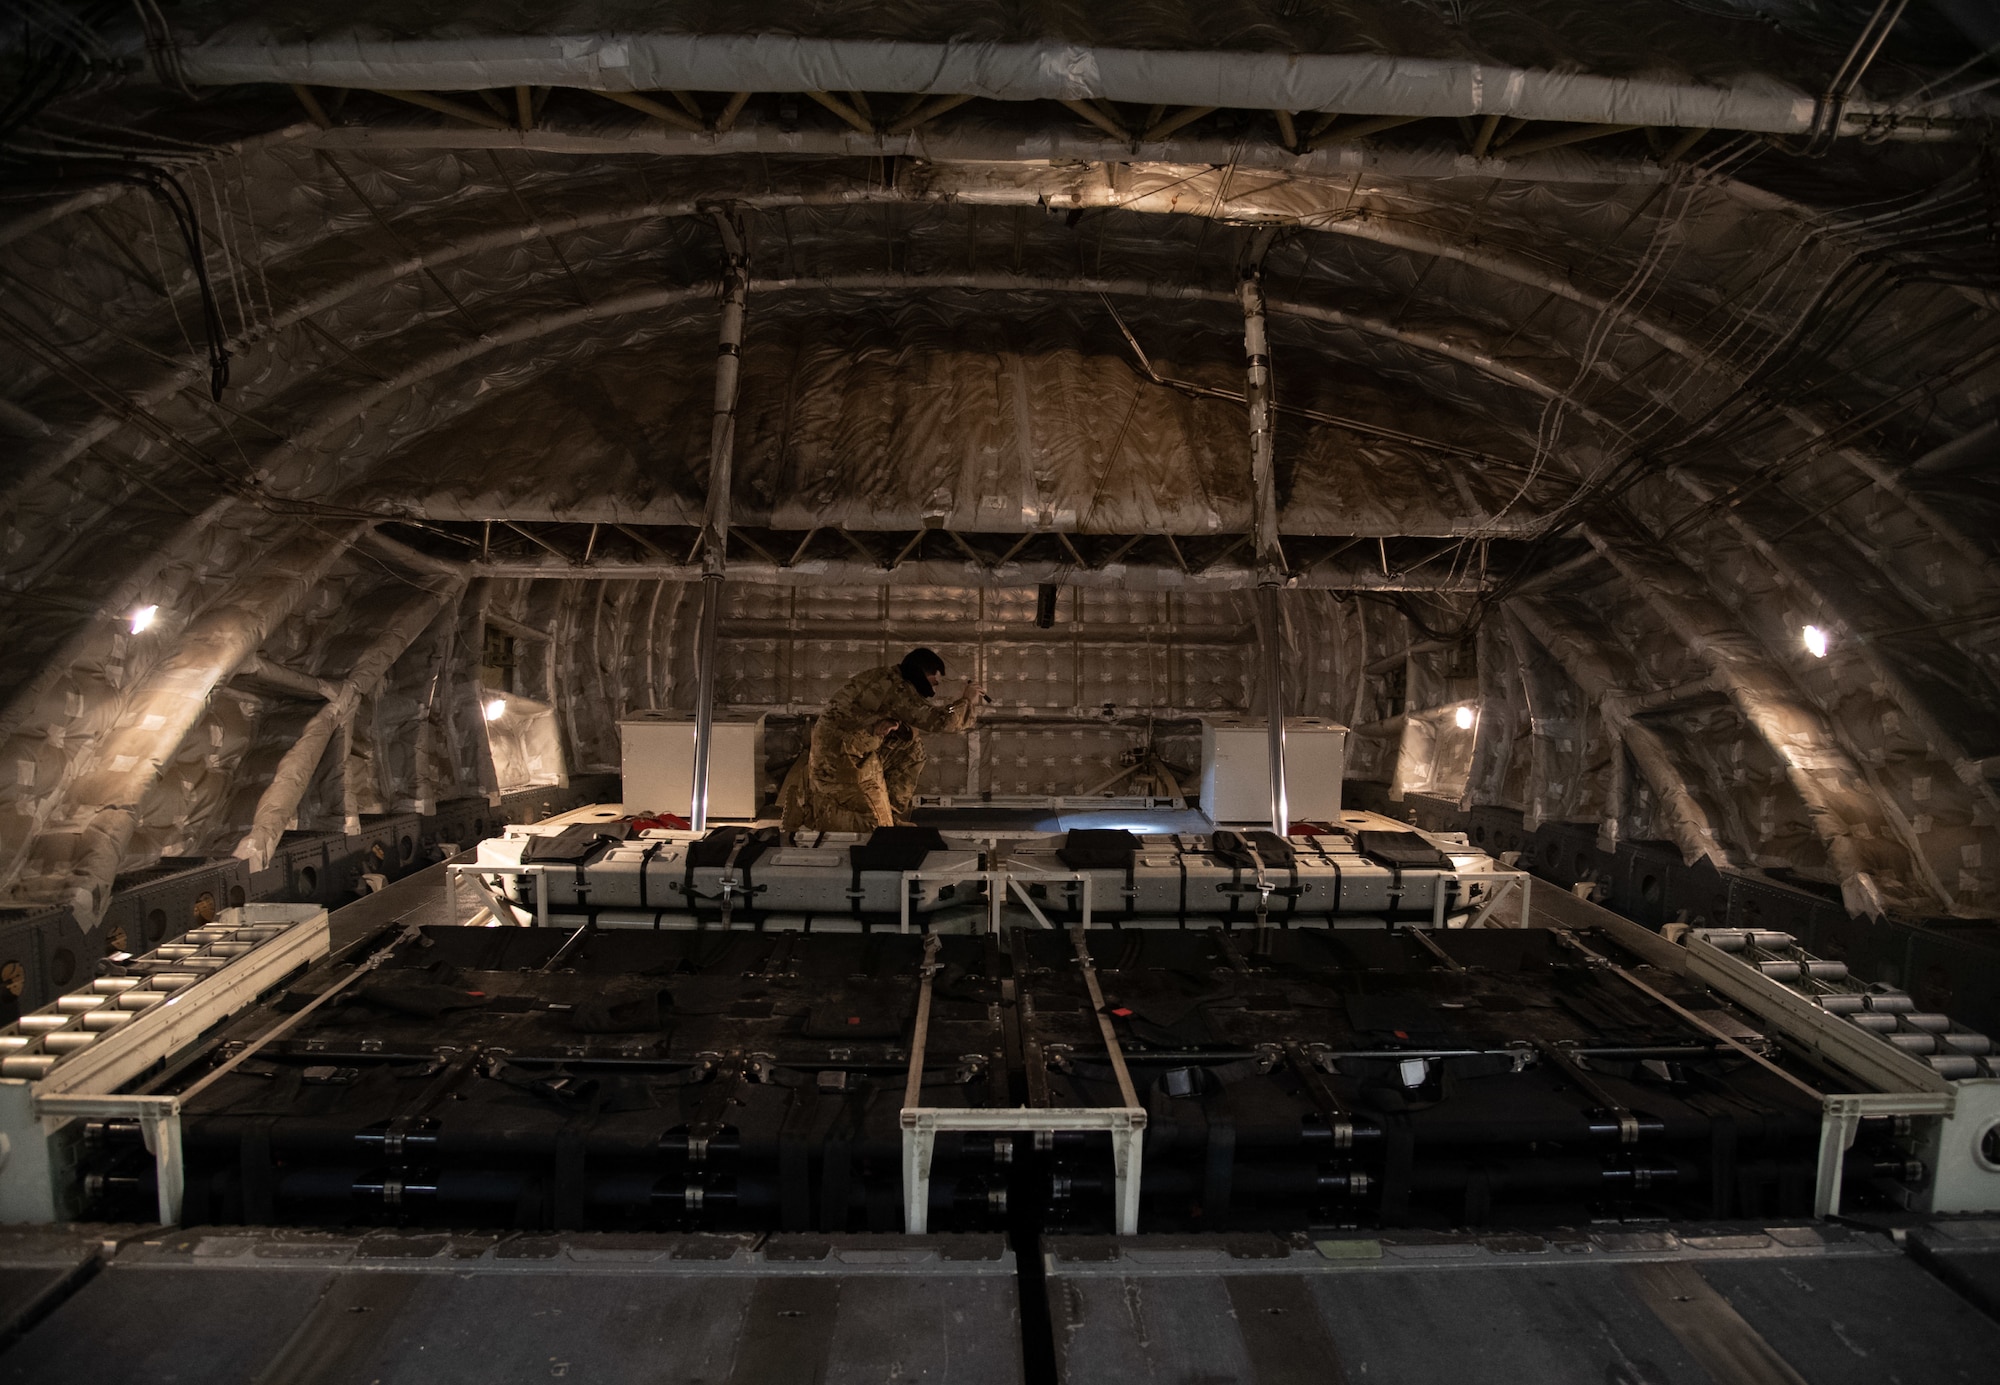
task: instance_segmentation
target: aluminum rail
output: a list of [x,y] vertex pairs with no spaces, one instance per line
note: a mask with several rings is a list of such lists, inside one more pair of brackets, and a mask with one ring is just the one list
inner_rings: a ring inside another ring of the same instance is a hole
[[[1066,587],[1127,591],[1211,592],[1251,590],[1260,584],[1255,568],[1239,562],[1221,562],[1192,571],[1167,562],[1117,562],[1098,569],[1079,568],[1070,560],[1011,561],[990,567],[969,559],[911,558],[891,568],[856,558],[810,558],[791,565],[741,558],[730,567],[731,580],[762,585],[880,587],[943,586],[1013,590],[1048,583]],[[471,561],[462,565],[469,576],[506,579],[572,581],[647,580],[694,583],[705,576],[699,564],[652,560],[600,559],[586,566],[549,557]],[[1320,563],[1291,579],[1298,589],[1337,591],[1475,593],[1496,586],[1498,578],[1435,567],[1385,576],[1374,563]]]
[[220,1023],[249,1007],[270,988],[326,955],[329,936],[328,913],[317,906],[254,904],[226,910],[217,923],[195,930],[128,963],[127,975],[98,978],[7,1029],[0,1062],[14,1070],[0,1081],[0,1219],[49,1222],[71,1212],[66,1185],[75,1173],[59,1144],[64,1127],[78,1119],[130,1120],[136,1124],[155,1163],[158,1218],[163,1225],[179,1221],[183,1188],[180,1112],[187,1093],[160,1095],[119,1092],[161,1063],[197,1044]]
[[[1525,120],[1804,134],[1813,128],[1819,103],[1807,92],[1771,79],[1712,85],[1403,55],[1137,49],[1081,44],[1057,38],[1028,43],[939,42],[615,31],[379,39],[349,28],[286,41],[253,20],[174,47],[173,64],[192,85],[283,83],[428,92],[479,90],[526,85],[613,91],[889,92],[1021,101],[1098,99],[1131,104],[1360,113],[1414,118],[1501,115]],[[1857,130],[1901,114],[1911,124],[1946,113],[1981,113],[1990,104],[1962,99],[1899,113],[1892,101],[1847,102],[1840,127]],[[116,54],[160,70],[136,27],[115,43]]]
[[707,829],[714,701],[717,676],[717,637],[727,563],[736,411],[748,290],[748,260],[740,223],[719,213],[716,218],[727,254],[719,330],[706,510],[702,538],[702,601],[698,634],[695,739],[692,775],[690,820],[695,831]]
[[[1238,287],[1244,322],[1246,388],[1253,497],[1253,564],[1256,575],[1256,623],[1262,664],[1268,747],[1271,830],[1281,838],[1289,834],[1289,813],[1285,759],[1285,704],[1281,652],[1282,624],[1278,598],[1285,576],[1275,489],[1275,467],[1267,315],[1260,267],[1254,264],[1243,275]],[[1268,229],[1260,233],[1252,258],[1259,260],[1270,236]]]

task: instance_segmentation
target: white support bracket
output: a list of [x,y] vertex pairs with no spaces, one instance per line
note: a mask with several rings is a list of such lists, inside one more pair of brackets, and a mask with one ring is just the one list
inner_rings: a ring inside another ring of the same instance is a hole
[[462,880],[468,880],[498,922],[505,926],[523,926],[515,905],[493,886],[489,878],[498,874],[533,875],[535,882],[535,926],[548,927],[550,912],[546,879],[546,867],[537,863],[500,868],[470,864],[446,865],[447,916],[454,921],[458,916],[459,888]]
[[[956,884],[971,881],[987,882],[991,894],[995,883],[1005,880],[1005,870],[992,869],[988,870],[954,870],[936,871],[910,870],[901,872],[900,910],[899,932],[906,934],[910,932],[911,924],[912,886],[924,880]],[[989,919],[991,931],[998,933],[997,909],[989,907]]]
[[1953,1114],[1956,1099],[1951,1092],[1889,1092],[1875,1093],[1828,1094],[1824,1100],[1813,1215],[1823,1219],[1840,1213],[1845,1154],[1855,1141],[1863,1119],[1873,1117],[1908,1116],[1948,1117]]
[[1142,1151],[1146,1114],[1142,1108],[905,1108],[901,1111],[906,1230],[910,1234],[925,1234],[927,1227],[931,1163],[938,1132],[1036,1133],[1066,1131],[1109,1131],[1114,1165],[1115,1234],[1137,1234],[1142,1166]]
[[1078,871],[1052,872],[1037,871],[1025,872],[1018,869],[998,871],[1004,882],[1003,895],[1010,891],[1044,929],[1054,930],[1055,926],[1036,904],[1027,887],[1031,883],[1081,883],[1081,927],[1091,927],[1094,904],[1094,881],[1088,873]]
[[55,1127],[74,1119],[130,1120],[139,1126],[145,1146],[155,1159],[158,1221],[168,1227],[179,1223],[184,1195],[184,1169],[179,1096],[140,1095],[63,1095],[39,1095],[34,1102],[36,1114]]
[[1495,891],[1468,921],[1467,928],[1483,927],[1496,908],[1518,889],[1520,893],[1521,927],[1530,927],[1530,896],[1532,876],[1524,871],[1516,873],[1462,873],[1453,878],[1461,878],[1471,883],[1498,881]]

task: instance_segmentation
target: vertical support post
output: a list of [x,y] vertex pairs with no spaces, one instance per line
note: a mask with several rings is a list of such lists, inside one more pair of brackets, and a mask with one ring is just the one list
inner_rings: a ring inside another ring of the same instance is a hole
[[165,1226],[178,1226],[183,1204],[185,1175],[178,1102],[171,1099],[164,1102],[149,1103],[140,1110],[142,1138],[149,1152],[154,1154],[156,1166],[157,1208],[160,1223]]
[[1456,874],[1439,873],[1434,885],[1432,924],[1434,930],[1442,930],[1446,927],[1447,907],[1458,893],[1459,878]]
[[920,1109],[923,1074],[935,978],[941,944],[938,934],[926,935],[919,972],[919,1001],[913,1029],[901,1114],[906,1234],[919,1235],[927,1232],[930,1172],[934,1151],[936,1126]]
[[723,592],[723,573],[704,572],[697,642],[697,671],[695,741],[692,774],[690,820],[693,831],[706,832],[708,825],[709,784],[716,669],[719,608]]
[[1144,1129],[1143,1119],[1128,1119],[1112,1130],[1112,1138],[1114,1162],[1115,1234],[1122,1236],[1138,1235],[1141,1196]]
[[736,406],[740,376],[740,356],[747,305],[748,271],[747,248],[738,217],[717,211],[714,215],[724,243],[726,262],[720,322],[708,486],[702,542],[702,605],[698,637],[695,741],[690,822],[695,831],[707,831],[714,698],[717,675],[717,634],[726,568],[726,549],[729,530]]
[[902,1125],[903,1181],[906,1235],[922,1235],[927,1233],[930,1174],[933,1160],[936,1131],[934,1119],[930,1114],[905,1107],[901,1117]]
[[1253,241],[1250,262],[1240,281],[1239,292],[1243,312],[1253,498],[1253,552],[1259,582],[1256,595],[1258,636],[1262,652],[1269,753],[1271,828],[1279,837],[1289,834],[1289,809],[1285,770],[1285,703],[1282,672],[1282,627],[1278,595],[1286,579],[1285,561],[1279,540],[1266,309],[1260,263],[1271,236],[1267,229]]
[[1823,1219],[1839,1215],[1840,1210],[1845,1156],[1857,1136],[1862,1115],[1859,1105],[1852,1097],[1831,1094],[1824,1099],[1821,1140],[1817,1162],[1814,1217]]
[[1259,637],[1263,657],[1271,794],[1271,830],[1281,838],[1289,833],[1289,808],[1285,761],[1285,704],[1283,688],[1279,586],[1273,583],[1260,583],[1256,593]]

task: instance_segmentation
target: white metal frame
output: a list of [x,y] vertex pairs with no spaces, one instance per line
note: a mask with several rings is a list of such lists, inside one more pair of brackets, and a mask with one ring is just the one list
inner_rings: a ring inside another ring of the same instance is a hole
[[1689,973],[1774,1025],[1787,1039],[1880,1090],[1824,1095],[1814,1214],[1825,1217],[1839,1214],[1845,1157],[1866,1118],[1898,1116],[1924,1118],[1938,1122],[1931,1149],[1928,1189],[1914,1210],[1937,1212],[1990,1211],[2000,1207],[2000,1175],[1978,1167],[1976,1151],[1993,1100],[1989,1094],[2000,1084],[1993,1079],[1950,1079],[1869,1031],[1860,1029],[1738,957],[1691,933],[1683,941]]
[[[253,904],[225,911],[215,925],[188,934],[281,926],[283,931],[255,945],[197,981],[181,987],[84,1048],[66,1056],[37,1080],[0,1079],[0,1121],[13,1147],[0,1167],[0,1206],[10,1220],[55,1220],[62,1211],[49,1144],[65,1126],[77,1119],[131,1120],[139,1125],[147,1149],[155,1158],[159,1221],[170,1226],[179,1220],[184,1190],[180,1112],[183,1099],[220,1074],[220,1070],[180,1095],[121,1094],[115,1090],[193,1043],[219,1023],[246,1008],[275,983],[327,954],[329,936],[328,913],[317,906]],[[169,971],[183,959],[159,958],[157,949],[134,964],[156,963],[154,970]],[[106,982],[91,982],[69,996],[125,994],[101,989]],[[295,1023],[327,997],[323,996],[288,1019]],[[39,1013],[62,1013],[66,996]],[[248,1048],[225,1066],[231,1068],[248,1056]],[[189,945],[178,939],[161,947],[171,949]]]
[[34,1107],[46,1130],[52,1134],[74,1119],[130,1120],[139,1124],[145,1147],[155,1158],[158,1221],[163,1225],[172,1226],[180,1221],[185,1181],[180,1119],[181,1103],[177,1096],[75,1094],[36,1097]]
[[467,876],[496,919],[505,924],[524,926],[519,917],[520,908],[492,886],[489,876],[533,874],[535,881],[534,926],[549,926],[550,908],[545,876],[548,868],[544,863],[500,867],[476,864],[452,864],[446,866],[446,880],[448,917],[454,920],[458,917],[460,881]]
[[1138,1099],[1085,946],[1083,926],[1070,931],[1124,1105],[1114,1108],[932,1108],[919,1105],[939,938],[928,935],[901,1118],[906,1233],[918,1236],[927,1232],[931,1172],[937,1134],[941,1131],[1001,1134],[1104,1130],[1110,1134],[1114,1171],[1115,1230],[1118,1235],[1137,1235],[1143,1164],[1143,1138],[1147,1116]]
[[973,870],[911,870],[901,872],[899,932],[908,934],[911,924],[912,886],[925,880],[953,884],[975,880],[987,882],[989,930],[995,933],[999,931],[999,893],[993,888],[994,882],[1000,882],[1003,891],[1006,874],[1004,868]]
[[1877,1093],[1827,1094],[1823,1100],[1822,1129],[1817,1164],[1814,1215],[1823,1219],[1840,1213],[1845,1156],[1857,1137],[1863,1118],[1893,1116],[1925,1116],[1949,1119],[1957,1105],[1952,1092],[1883,1092]]
[[[1037,905],[1027,886],[1038,883],[1079,883],[1081,887],[1081,927],[1088,928],[1092,925],[1094,904],[1094,879],[1089,873],[1075,870],[1049,871],[1010,865],[998,868],[997,873],[1005,884],[1000,896],[1002,904],[1010,892],[1043,928],[1052,930],[1056,927]],[[998,907],[994,911],[994,929],[998,931]]]
[[[1529,926],[1533,876],[1527,870],[1455,870],[1450,878],[1462,884],[1492,883],[1497,886],[1494,892],[1468,921],[1467,928],[1482,927],[1497,907],[1518,888],[1520,896],[1521,927]],[[1439,891],[1439,898],[1434,904],[1434,927],[1444,927],[1442,907],[1443,891]]]
[[1137,1235],[1144,1131],[1147,1116],[1142,1108],[929,1108],[905,1106],[902,1115],[906,1231],[913,1235],[926,1234],[931,1166],[936,1136],[940,1131],[1014,1133],[1103,1130],[1111,1133],[1117,1235]]
[[1115,796],[1078,794],[1070,795],[918,795],[916,806],[928,808],[1024,809],[1057,811],[1184,810],[1186,799],[1137,795]]

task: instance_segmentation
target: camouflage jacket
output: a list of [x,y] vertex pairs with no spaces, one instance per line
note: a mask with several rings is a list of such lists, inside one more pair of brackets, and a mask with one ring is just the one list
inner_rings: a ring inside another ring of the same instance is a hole
[[851,678],[830,700],[815,730],[815,739],[828,748],[835,746],[854,756],[863,756],[879,748],[883,738],[874,730],[882,720],[892,719],[920,732],[952,733],[966,729],[972,721],[972,708],[961,700],[946,704],[922,698],[894,665],[867,670]]

